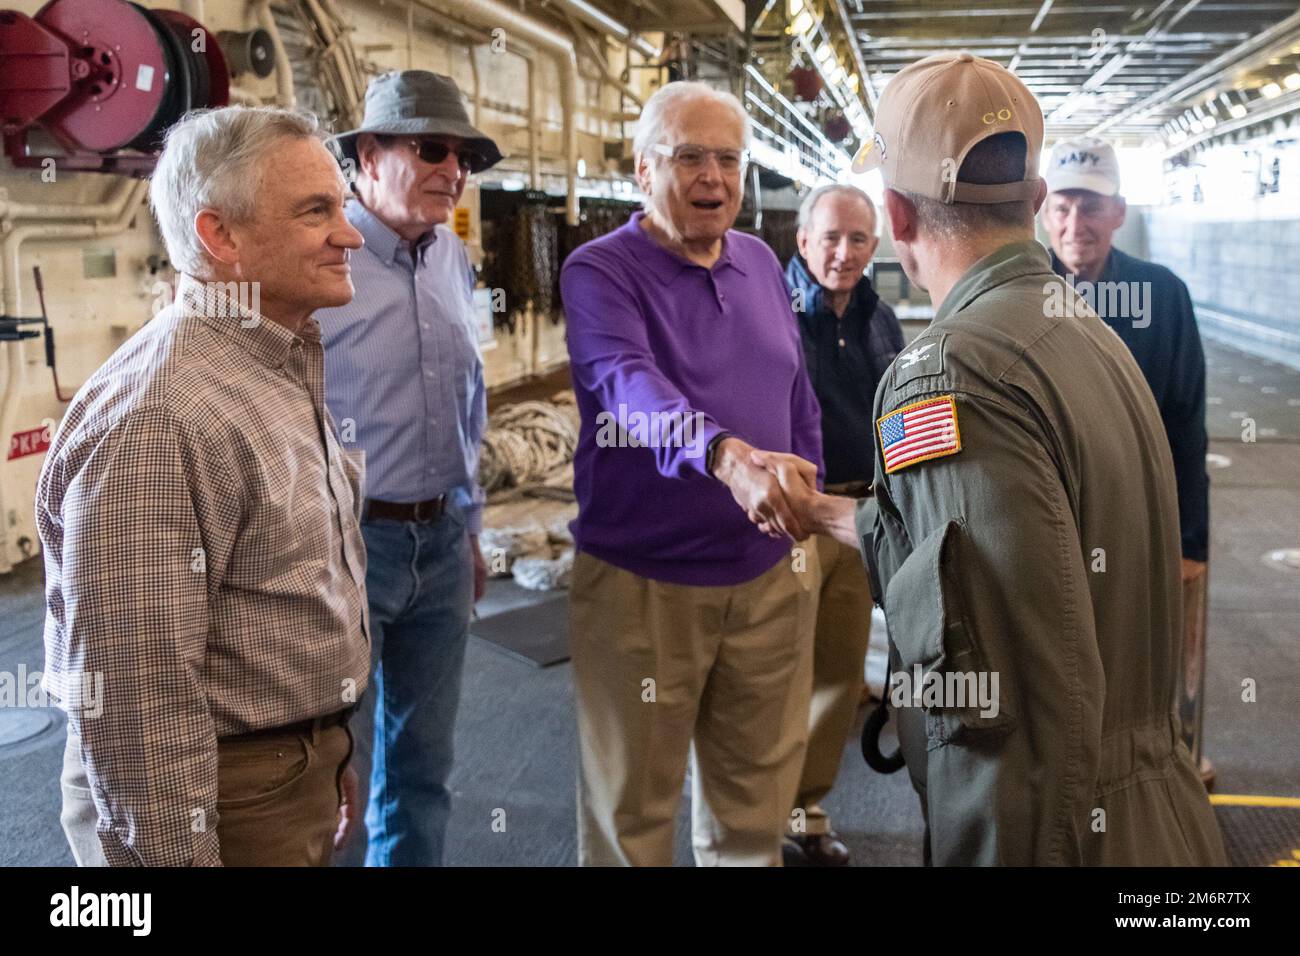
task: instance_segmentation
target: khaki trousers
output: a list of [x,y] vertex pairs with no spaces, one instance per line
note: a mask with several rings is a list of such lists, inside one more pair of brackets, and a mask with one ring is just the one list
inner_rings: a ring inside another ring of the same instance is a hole
[[675,825],[688,758],[692,762],[693,848],[697,865],[781,865],[781,839],[796,790],[806,742],[813,628],[820,575],[815,547],[803,547],[754,580],[730,587],[687,586],[646,579],[583,553],[576,555],[571,588],[571,643],[580,745],[578,804],[579,862],[583,865],[672,865],[674,855]]
[[[218,774],[217,829],[221,858],[224,866],[329,866],[341,799],[340,780],[353,746],[347,727],[335,726],[302,734],[280,734],[218,742]],[[61,822],[78,866],[107,866],[96,830],[98,816],[81,756],[80,741],[70,731],[66,747],[61,785],[63,800]]]
[[834,785],[849,732],[860,703],[864,677],[864,665],[870,634],[872,604],[867,576],[859,551],[823,534],[815,537],[822,573],[822,579],[815,631],[809,737],[798,794],[788,829],[795,834],[824,834],[832,828],[822,803]]

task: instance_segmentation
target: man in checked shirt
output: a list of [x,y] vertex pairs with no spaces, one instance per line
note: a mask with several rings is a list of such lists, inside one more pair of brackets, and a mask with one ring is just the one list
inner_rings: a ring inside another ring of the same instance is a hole
[[[118,350],[78,391],[54,440],[39,480],[36,512],[46,565],[45,689],[68,710],[69,730],[63,775],[63,825],[79,865],[325,865],[350,824],[348,714],[367,686],[369,662],[364,546],[358,525],[359,477],[342,453],[325,405],[323,353],[313,309],[349,302],[353,294],[348,258],[363,240],[343,215],[344,183],[311,118],[280,110],[235,107],[192,114],[171,129],[151,183],[151,203],[180,280],[175,301]],[[99,716],[78,707],[76,689],[89,678],[102,688]]]

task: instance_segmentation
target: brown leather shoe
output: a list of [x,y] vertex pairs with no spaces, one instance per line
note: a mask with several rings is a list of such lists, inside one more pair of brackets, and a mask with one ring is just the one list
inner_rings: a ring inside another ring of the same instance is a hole
[[786,842],[799,848],[806,865],[825,867],[836,867],[849,865],[850,859],[850,850],[833,830],[823,834],[812,834],[796,836],[786,835]]

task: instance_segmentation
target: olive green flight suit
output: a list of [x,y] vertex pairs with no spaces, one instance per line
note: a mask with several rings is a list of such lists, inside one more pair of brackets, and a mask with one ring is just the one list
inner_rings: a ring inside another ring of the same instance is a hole
[[[997,708],[979,706],[968,692],[964,708],[955,692],[939,706],[897,708],[900,742],[927,821],[927,858],[937,864],[1081,865],[1223,865],[1224,849],[1207,795],[1182,740],[1176,710],[1181,630],[1179,521],[1171,456],[1156,403],[1127,347],[1052,271],[1046,250],[1035,241],[1009,244],[974,265],[949,293],[931,326],[896,359],[877,390],[876,495],[858,507],[857,526],[878,600],[885,609],[896,669],[914,678],[916,664],[940,677],[997,672]],[[946,396],[954,398],[956,425],[932,457],[886,471],[881,419],[916,402]]]

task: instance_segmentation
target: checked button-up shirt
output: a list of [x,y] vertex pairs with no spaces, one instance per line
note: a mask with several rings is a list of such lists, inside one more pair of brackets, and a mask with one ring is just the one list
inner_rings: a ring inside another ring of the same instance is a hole
[[[68,711],[71,730],[78,736],[99,819],[99,838],[110,865],[219,865],[217,738],[283,725],[341,710],[360,697],[367,684],[369,653],[364,544],[358,525],[359,475],[344,457],[324,403],[323,353],[316,321],[310,318],[297,334],[242,307],[218,288],[184,277],[176,300],[123,346],[78,390],[48,454],[39,480],[36,509],[46,568],[45,689]],[[86,687],[99,692],[88,708]]]

